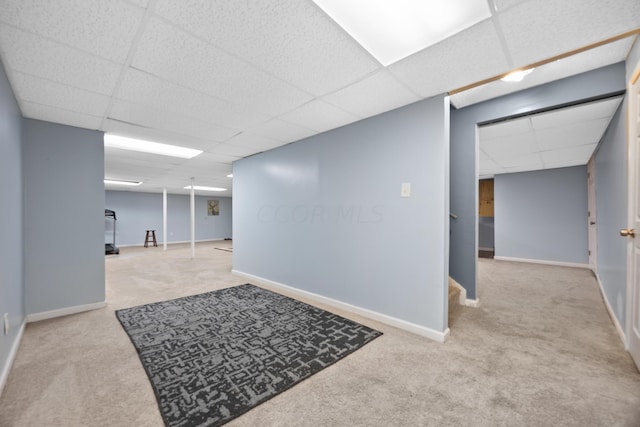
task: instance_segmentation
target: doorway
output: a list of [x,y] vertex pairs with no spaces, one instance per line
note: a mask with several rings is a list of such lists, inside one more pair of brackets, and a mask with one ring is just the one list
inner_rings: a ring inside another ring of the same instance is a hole
[[[487,222],[486,215],[490,214],[494,239],[495,259],[587,268],[595,261],[595,189],[592,156],[620,103],[623,96],[618,94],[594,100],[590,99],[513,118],[501,119],[478,126],[479,178],[494,176],[492,181],[480,182],[478,197],[480,210],[478,221],[480,238],[483,232],[483,223]],[[480,241],[477,249],[482,250],[483,246]],[[487,209],[490,202],[492,210]]]
[[478,219],[478,257],[494,259],[495,251],[494,216],[494,178],[487,178],[485,179],[480,179],[478,184],[479,188],[478,192],[479,196]]

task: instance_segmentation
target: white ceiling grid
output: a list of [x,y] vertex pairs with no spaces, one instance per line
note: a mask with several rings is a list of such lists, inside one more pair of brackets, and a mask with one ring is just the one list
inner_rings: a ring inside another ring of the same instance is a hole
[[624,28],[632,29],[640,25],[640,3],[615,0],[529,0],[498,14],[497,19],[500,23],[509,51],[517,66],[523,66],[561,54],[583,46],[598,42],[614,35],[611,29]]
[[[105,173],[108,178],[145,181],[130,190],[181,193],[193,175],[197,184],[230,188],[220,195],[231,195],[231,163],[235,160],[461,87],[640,27],[640,5],[637,0],[488,0],[493,17],[385,68],[310,0],[58,0],[0,0],[0,55],[24,116],[171,144],[203,149],[205,153],[193,159],[176,161],[170,157],[105,150]],[[634,40],[630,38],[541,67],[520,85],[491,84],[452,96],[453,104],[460,107],[623,60]]]
[[479,177],[484,178],[499,174],[537,170],[586,164],[597,146],[623,98],[619,97],[568,107],[558,110],[542,113],[485,126],[479,127]]

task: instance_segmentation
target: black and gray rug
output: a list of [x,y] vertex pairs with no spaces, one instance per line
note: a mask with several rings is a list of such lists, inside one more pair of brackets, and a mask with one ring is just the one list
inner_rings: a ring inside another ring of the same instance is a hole
[[163,418],[167,426],[211,426],[224,424],[339,360],[382,334],[380,332],[323,310],[249,284],[188,297],[119,310],[115,313],[133,343],[154,389]]

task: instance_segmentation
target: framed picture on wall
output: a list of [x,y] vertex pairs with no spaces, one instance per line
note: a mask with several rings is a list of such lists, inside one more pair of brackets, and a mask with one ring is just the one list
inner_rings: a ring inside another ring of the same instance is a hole
[[207,201],[207,206],[208,216],[218,216],[219,214],[219,200],[213,199]]

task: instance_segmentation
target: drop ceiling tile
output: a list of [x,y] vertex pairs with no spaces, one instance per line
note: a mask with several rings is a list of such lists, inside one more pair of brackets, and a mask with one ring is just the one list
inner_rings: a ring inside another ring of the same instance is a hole
[[495,5],[495,9],[499,12],[501,12],[512,7],[530,0],[491,0]]
[[491,160],[490,156],[489,156],[482,150],[482,146],[480,145],[478,152],[478,154],[479,162],[481,163],[484,161]]
[[633,43],[634,37],[630,37],[596,48],[538,67],[522,81],[517,83],[505,82],[499,80],[458,93],[451,96],[451,103],[457,108],[461,108],[505,95],[592,70],[625,60],[627,54]]
[[318,100],[314,100],[299,107],[294,110],[279,117],[279,119],[317,131],[321,132],[340,127],[361,119],[357,116],[325,102]]
[[120,160],[105,160],[105,176],[111,179],[142,180],[163,175],[169,172],[169,171],[176,166],[169,166],[157,164],[152,164],[148,162],[137,160],[126,161]]
[[129,165],[120,166],[116,164],[108,165],[105,161],[105,179],[111,179],[132,180],[136,181],[140,180],[144,181],[160,174],[164,174],[166,171],[158,170],[147,170],[146,167],[143,173],[140,168],[135,168]]
[[232,145],[239,145],[237,146],[247,147],[261,151],[266,151],[286,144],[284,142],[258,135],[246,132],[242,132],[225,142]]
[[202,138],[192,137],[176,133],[176,132],[151,128],[115,120],[111,119],[106,119],[103,124],[101,130],[115,134],[129,137],[152,141],[166,144],[181,145],[187,147],[195,148],[208,145],[215,141],[200,139]]
[[[138,173],[133,172],[129,170],[124,170],[116,168],[112,168],[108,170],[105,168],[104,179],[116,180],[133,181],[143,181],[149,177],[145,176]],[[108,189],[123,188],[113,185],[105,184],[105,187],[108,187]]]
[[20,72],[13,72],[11,81],[14,92],[18,94],[21,101],[27,101],[62,109],[100,117],[104,115],[109,104],[110,98],[104,95],[98,94],[25,74]]
[[498,14],[498,19],[504,34],[507,46],[515,64],[522,66],[595,43],[637,28],[640,21],[640,8],[637,0],[530,0]]
[[145,10],[118,0],[68,0],[64,1],[8,0],[2,2],[0,9],[0,21],[18,27],[27,29],[41,36],[52,39],[92,54],[118,62],[124,62]]
[[229,144],[220,144],[207,152],[217,155],[219,154],[222,155],[233,156],[241,158],[249,156],[258,152],[256,149]]
[[499,38],[493,25],[490,20],[486,20],[433,46],[419,52],[388,67],[392,74],[414,91],[424,97],[429,97],[497,75],[510,68],[509,64],[502,51]]
[[291,110],[311,100],[312,96],[260,70],[240,59],[225,52],[157,19],[151,19],[139,43],[137,51],[132,63],[134,67],[176,83],[234,103],[268,115],[275,116]]
[[[198,138],[207,141],[223,141],[238,133],[237,130],[222,127],[161,110],[149,108],[148,106],[142,106],[122,101],[116,101],[113,106],[109,117],[115,119],[155,129],[171,131],[176,133]],[[199,144],[199,146],[191,148],[199,148],[203,145]]]
[[164,168],[177,166],[185,163],[188,159],[186,159],[162,155],[122,149],[110,147],[104,147],[105,157],[108,161],[120,161],[139,162],[139,164],[148,164]]
[[125,0],[130,3],[138,6],[143,8],[147,8],[149,0]]
[[364,118],[379,114],[406,105],[419,101],[421,98],[414,93],[401,83],[387,71],[383,70],[376,73],[362,80],[336,92],[330,94],[323,97],[324,100],[345,110]]
[[502,168],[502,167],[492,160],[488,159],[483,159],[485,160],[480,160],[479,165],[479,175],[487,175],[495,173],[495,171],[503,169]]
[[177,166],[157,164],[148,161],[138,160],[130,160],[126,161],[118,160],[110,160],[105,162],[105,175],[113,179],[125,179],[123,178],[116,178],[116,175],[122,176],[125,175],[131,179],[138,180],[142,180],[142,177],[148,178],[162,176]]
[[610,121],[610,117],[609,118],[597,119],[585,122],[574,123],[566,126],[543,129],[535,132],[535,137],[539,148],[543,151],[556,149],[562,147],[578,146],[593,143],[597,144],[600,140]]
[[277,119],[273,119],[248,129],[250,132],[256,134],[272,139],[278,140],[284,142],[292,142],[300,140],[315,134],[318,133],[313,130]]
[[571,147],[550,151],[544,151],[541,153],[542,159],[545,164],[558,164],[561,162],[580,162],[580,164],[586,164],[598,144],[589,144],[586,145]]
[[61,109],[56,107],[29,102],[21,102],[22,115],[26,118],[30,118],[77,127],[95,130],[99,129],[102,117],[99,117]]
[[207,171],[213,173],[221,173],[225,172],[224,175],[230,173],[231,169],[230,164],[221,161],[221,154],[217,153],[205,152],[183,163],[181,167],[191,168],[198,171]]
[[177,113],[181,115],[232,128],[241,128],[253,125],[268,120],[270,116],[259,113],[246,106],[242,106],[211,96],[190,88],[177,85],[136,69],[129,68],[125,75],[117,97],[124,100]]
[[571,159],[560,162],[545,162],[545,169],[552,169],[570,167],[584,165],[589,161],[587,159],[585,162],[584,158],[579,158],[581,159],[577,159],[571,160]]
[[523,118],[511,120],[490,125],[487,125],[479,127],[479,138],[482,140],[486,140],[505,137],[519,134],[528,133],[532,131],[531,123],[528,116]]
[[382,66],[311,1],[288,0],[239,2],[235,0],[225,0],[213,2],[208,0],[190,1],[188,8],[181,0],[160,0],[155,9],[157,13],[186,30],[229,52],[233,52],[239,56],[296,87],[315,95],[321,95],[352,83]]
[[539,153],[535,152],[536,153],[532,153],[520,155],[514,155],[497,160],[498,164],[506,169],[513,168],[520,168],[525,171],[528,167],[531,170],[543,168],[543,163],[541,157]]
[[537,151],[537,146],[534,138],[532,134],[523,134],[516,137],[509,136],[488,140],[480,140],[480,148],[491,158],[501,164],[503,160],[513,157],[521,157],[527,154],[533,153]]
[[208,170],[214,167],[219,167],[223,164],[227,166],[232,162],[241,158],[242,157],[230,154],[215,153],[209,152],[204,152],[185,163],[183,166],[188,167],[202,168]]
[[0,48],[4,65],[14,71],[18,71],[89,91],[110,95],[114,90],[120,71],[120,67],[112,62],[79,51],[12,27],[0,25]]
[[536,167],[524,166],[516,166],[512,167],[504,168],[504,173],[513,173],[526,172],[540,170],[545,169],[541,166]]
[[609,119],[613,116],[621,101],[622,97],[615,98],[586,104],[582,104],[572,107],[563,109],[559,111],[553,111],[546,113],[542,113],[531,116],[532,123],[536,131],[544,129],[564,126],[571,124],[605,118]]

